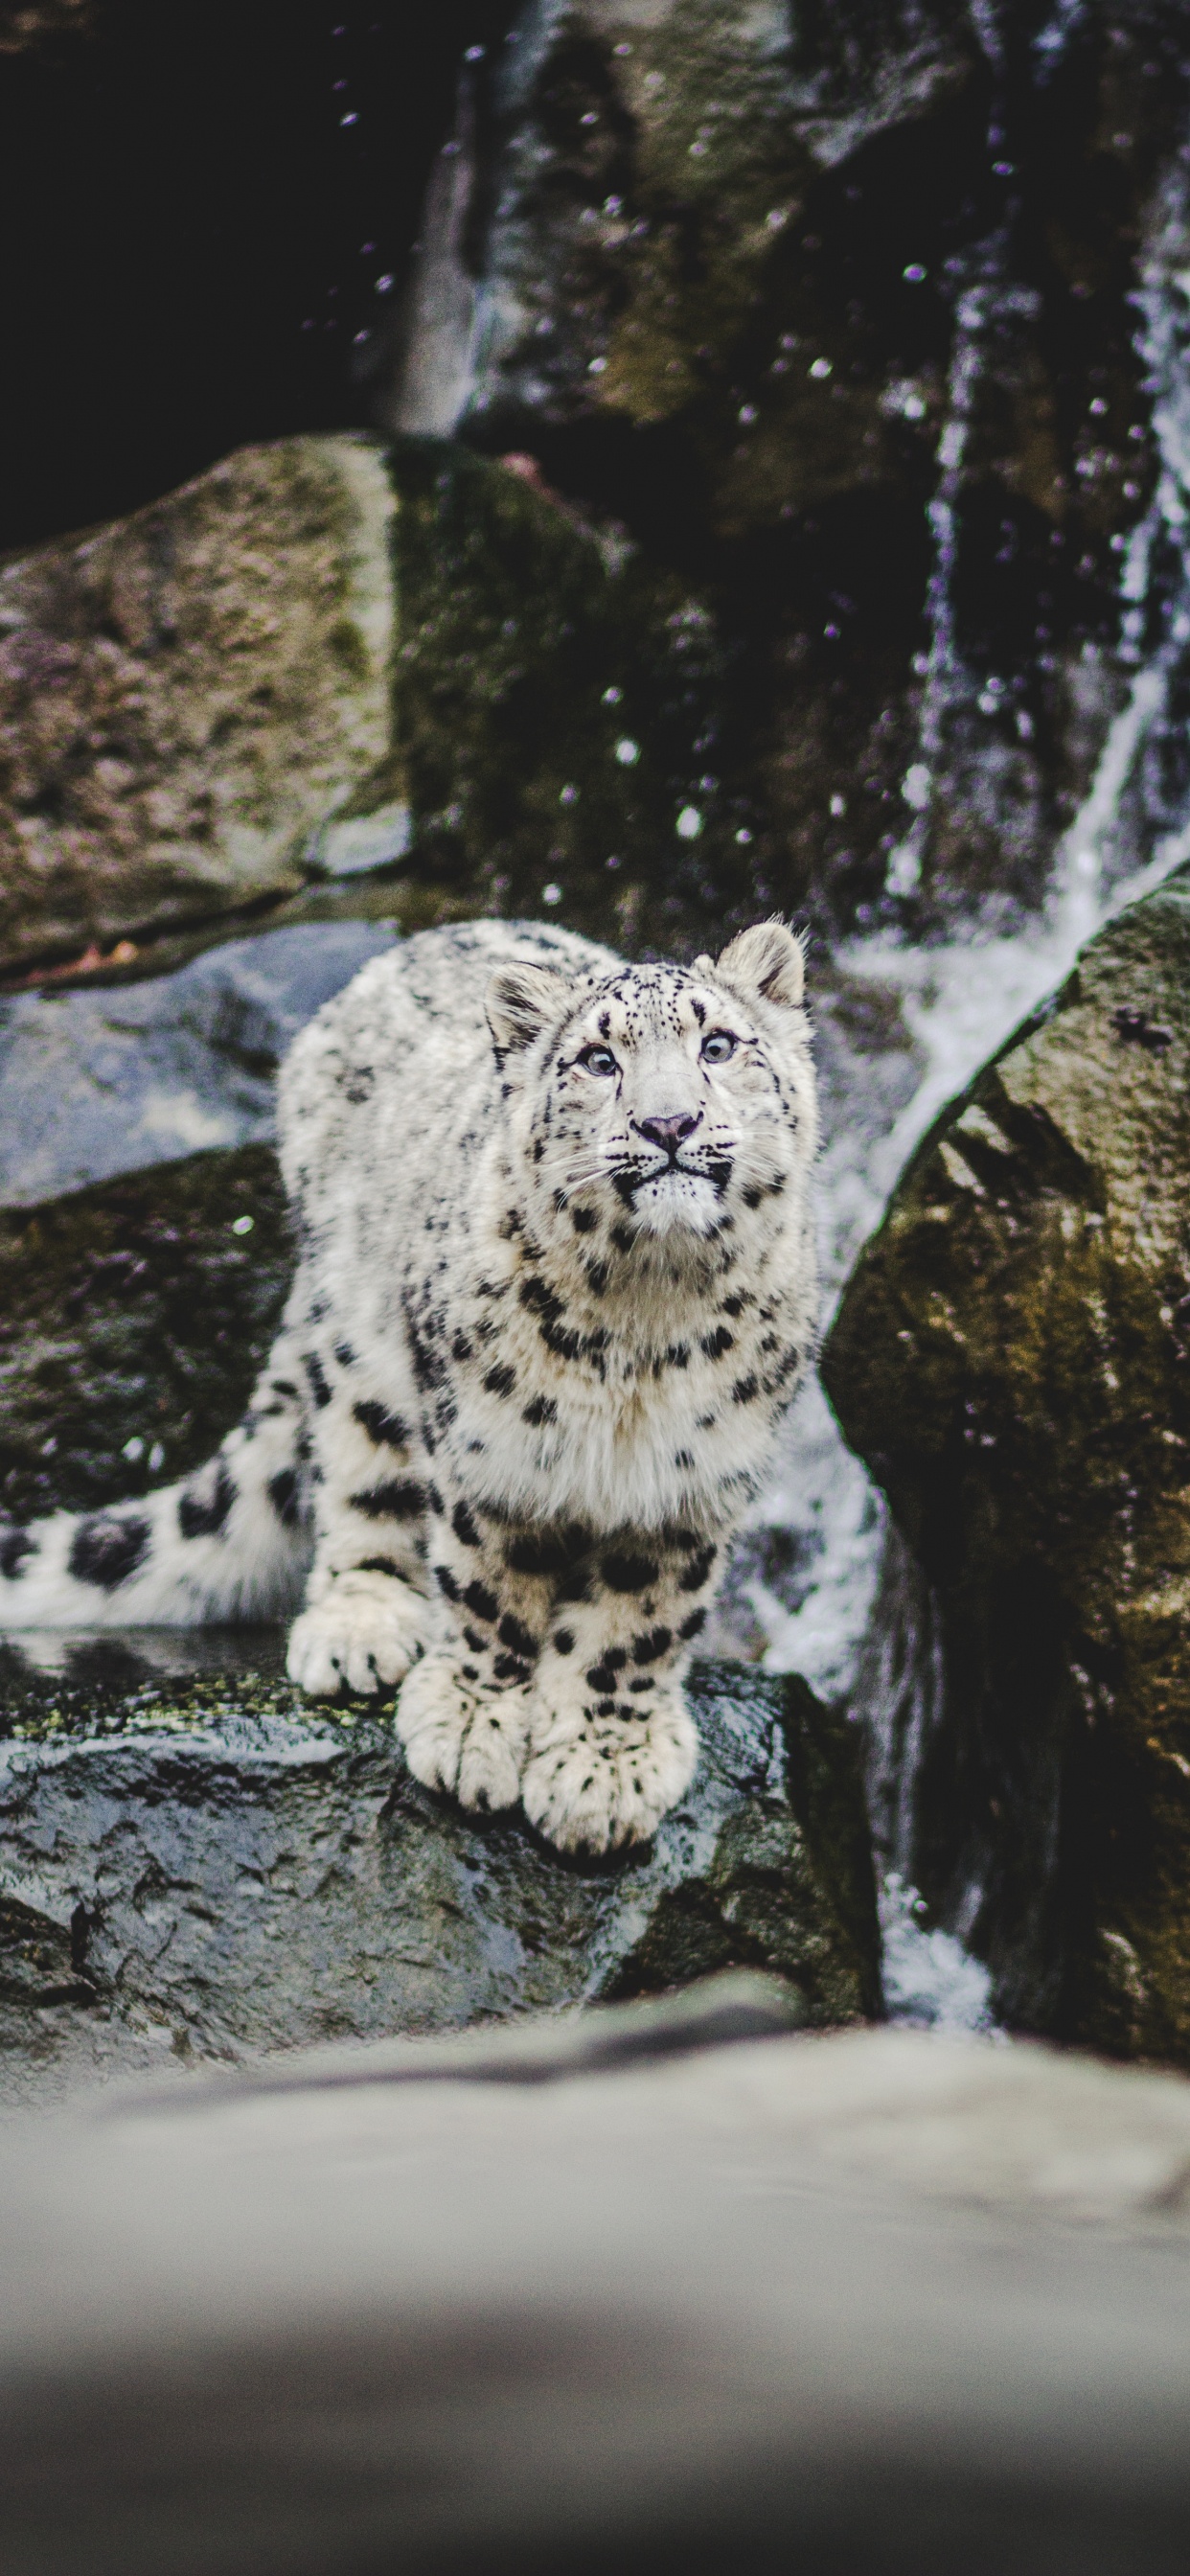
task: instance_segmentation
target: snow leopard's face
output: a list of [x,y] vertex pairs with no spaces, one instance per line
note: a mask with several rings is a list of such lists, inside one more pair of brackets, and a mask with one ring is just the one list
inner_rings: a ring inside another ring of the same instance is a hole
[[[780,925],[765,925],[736,942],[718,970],[702,959],[691,971],[658,965],[625,968],[599,984],[554,989],[554,1010],[526,1059],[514,1119],[536,1201],[581,1233],[609,1230],[622,1251],[629,1237],[704,1238],[745,1223],[767,1205],[771,1213],[805,1172],[814,1147],[813,1083],[800,1000],[800,950]],[[736,950],[765,939],[781,944],[775,975],[786,974],[786,988],[774,994],[729,967]]]

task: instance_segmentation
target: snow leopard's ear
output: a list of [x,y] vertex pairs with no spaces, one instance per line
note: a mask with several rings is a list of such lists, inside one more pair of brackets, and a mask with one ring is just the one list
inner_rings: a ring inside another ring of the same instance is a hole
[[501,1055],[529,1047],[545,1027],[562,1016],[572,991],[567,977],[555,970],[527,962],[514,961],[494,973],[486,994],[486,1014],[495,1045]]
[[719,959],[716,972],[747,1001],[758,999],[777,1008],[797,1009],[802,1004],[804,993],[804,959],[802,939],[777,918],[750,926],[731,942]]

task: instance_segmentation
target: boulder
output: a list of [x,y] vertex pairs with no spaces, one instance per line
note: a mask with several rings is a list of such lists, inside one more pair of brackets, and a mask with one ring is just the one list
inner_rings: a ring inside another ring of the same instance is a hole
[[517,1816],[471,1817],[408,1776],[386,1711],[305,1703],[284,1679],[280,1639],[269,1632],[186,1637],[130,1633],[97,1641],[41,1636],[0,1646],[0,2095],[42,2099],[65,2084],[180,2059],[243,2059],[321,2039],[446,2030],[678,1988],[727,1965],[766,1969],[786,1981],[788,2019],[807,2028],[850,2022],[880,2013],[876,1912],[855,1733],[802,1685],[706,1665],[693,1684],[704,1750],[694,1784],[646,1849],[586,1866],[564,1860]]
[[173,494],[107,529],[47,545],[0,571],[0,958],[10,961],[108,944],[131,931],[201,918],[305,882],[310,841],[359,781],[389,754],[392,603],[389,546],[392,499],[382,455],[365,435],[343,435],[244,449]]
[[[1119,631],[1119,558],[1146,513],[1182,544],[1159,477],[1176,462],[1186,199],[1177,161],[1186,97],[1185,42],[1176,13],[1066,12],[1041,41],[1031,12],[1010,4],[992,23],[937,4],[904,13],[873,0],[789,10],[765,0],[583,0],[548,10],[526,0],[463,109],[431,190],[402,353],[381,410],[389,427],[452,433],[489,454],[513,454],[605,528],[690,584],[718,678],[702,736],[706,827],[731,813],[727,902],[811,904],[824,921],[935,923],[995,898],[1007,912],[1038,900],[1057,834],[1078,806],[1132,678],[1133,643]],[[1133,791],[1109,834],[1112,870],[1124,874],[1180,771],[1178,710],[1157,687],[1127,758]],[[1168,744],[1166,781],[1141,753],[1144,734]]]
[[824,1353],[823,1376],[845,1432],[885,1490],[909,1563],[898,1583],[903,1646],[888,1657],[874,1721],[898,1738],[892,1801],[902,1820],[897,1859],[935,1910],[993,1969],[996,2006],[1011,2025],[1127,2054],[1190,2062],[1190,1244],[1190,870],[1183,868],[1092,940],[1068,981],[947,1110],[909,1163],[881,1227],[858,1262]]

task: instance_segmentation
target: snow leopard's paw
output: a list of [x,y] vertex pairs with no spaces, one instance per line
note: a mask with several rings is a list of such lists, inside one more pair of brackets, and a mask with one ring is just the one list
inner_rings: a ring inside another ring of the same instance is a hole
[[528,1694],[522,1686],[501,1689],[477,1688],[448,1653],[428,1654],[404,1683],[397,1706],[397,1724],[411,1772],[427,1786],[453,1793],[465,1807],[498,1810],[517,1804],[520,1794],[520,1775],[528,1739]]
[[531,1822],[562,1850],[598,1852],[647,1839],[689,1784],[697,1763],[698,1741],[695,1726],[681,1698],[676,1694],[653,1706],[645,1721],[637,1709],[621,1718],[597,1718],[585,1710],[535,1722],[531,1755],[520,1786],[524,1809]]
[[426,1644],[427,1605],[399,1578],[362,1573],[333,1577],[321,1599],[295,1619],[288,1641],[287,1668],[290,1678],[310,1696],[334,1697],[344,1683],[350,1691],[369,1695],[400,1682]]

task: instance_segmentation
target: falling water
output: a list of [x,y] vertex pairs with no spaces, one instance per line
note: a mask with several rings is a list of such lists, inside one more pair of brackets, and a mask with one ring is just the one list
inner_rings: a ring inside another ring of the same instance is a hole
[[[821,1168],[820,1215],[826,1322],[863,1241],[878,1224],[901,1167],[931,1122],[1029,1012],[1066,977],[1081,947],[1113,913],[1149,890],[1190,853],[1190,796],[1181,813],[1168,813],[1155,758],[1175,679],[1185,670],[1190,631],[1190,184],[1182,165],[1166,180],[1154,209],[1137,302],[1161,468],[1152,502],[1121,556],[1121,661],[1131,675],[1125,700],[1108,727],[1085,801],[1055,852],[1045,910],[1010,934],[979,929],[925,948],[887,931],[851,944],[834,960],[836,972],[899,1002],[909,1094],[883,1123],[872,1118],[871,1057],[832,1056],[837,1079]],[[801,1671],[819,1691],[863,1715],[869,1739],[869,1794],[883,1870],[886,1990],[895,2016],[957,2027],[987,2027],[989,1979],[953,1934],[922,1929],[910,1875],[916,1779],[925,1743],[941,1706],[942,1674],[932,1605],[873,1485],[843,1442],[817,1381],[800,1397],[766,1524],[779,1526],[800,1578],[781,1601],[760,1574],[745,1581],[746,1600],[764,1635],[767,1668]],[[917,766],[932,778],[947,709],[964,678],[955,652],[950,584],[962,463],[981,346],[1009,291],[984,283],[964,296],[933,514],[932,642],[925,675]],[[924,801],[891,864],[899,892],[917,880],[927,820]],[[973,1889],[961,1917],[973,1921],[980,1891]],[[1159,632],[1146,657],[1138,640],[1155,625]]]

